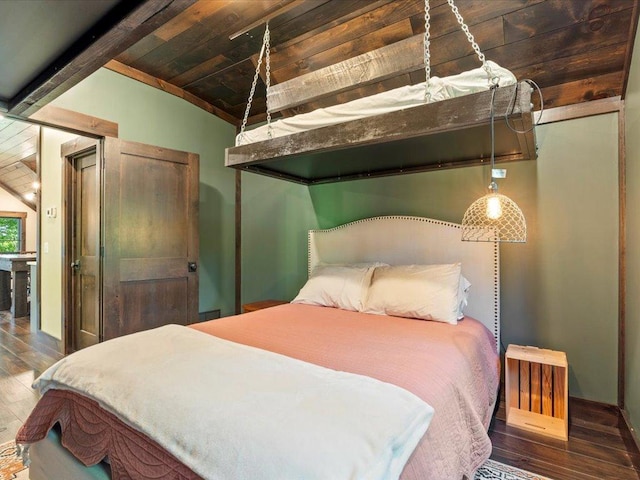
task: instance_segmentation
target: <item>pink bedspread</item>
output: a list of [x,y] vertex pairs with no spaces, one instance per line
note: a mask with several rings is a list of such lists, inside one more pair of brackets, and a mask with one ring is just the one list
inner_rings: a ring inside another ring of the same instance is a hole
[[467,318],[455,326],[442,323],[350,312],[337,309],[297,304],[285,305],[194,325],[193,328],[233,341],[272,351],[330,368],[365,375],[400,386],[422,398],[436,410],[430,427],[407,464],[401,477],[405,480],[444,480],[461,479],[463,475],[472,478],[472,474],[491,454],[491,445],[487,432],[499,381],[498,360],[491,333],[477,321]]
[[[191,327],[219,337],[272,351],[330,368],[366,375],[404,388],[422,398],[436,410],[428,430],[409,460],[401,476],[402,480],[460,480],[465,475],[472,479],[472,473],[491,454],[491,444],[486,432],[491,416],[499,379],[498,361],[493,338],[489,331],[477,321],[467,318],[455,326],[436,322],[380,316],[300,304],[287,304],[281,306],[195,325]],[[138,478],[199,478],[193,472],[183,466],[160,446],[88,400],[73,392],[48,391],[18,434],[18,442],[29,443],[42,439],[54,423],[59,422],[63,425],[62,442],[87,464],[92,464],[107,455],[111,458],[114,478],[130,478],[126,472],[136,471]]]

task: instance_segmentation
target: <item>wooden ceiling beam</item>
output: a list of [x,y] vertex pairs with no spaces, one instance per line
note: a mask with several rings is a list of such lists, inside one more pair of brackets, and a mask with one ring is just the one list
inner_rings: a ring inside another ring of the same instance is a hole
[[29,120],[40,125],[49,126],[60,129],[61,128],[77,133],[84,136],[107,137],[112,137],[117,138],[119,133],[119,127],[117,123],[54,106],[55,105],[46,105],[29,117]]
[[[152,1],[136,2],[137,7],[117,19],[110,17],[93,28],[79,40],[32,82],[9,102],[9,113],[15,115],[28,116],[91,74],[112,58],[122,52],[194,3],[196,0],[154,0]],[[131,8],[131,2],[122,2],[123,8]]]
[[422,55],[423,49],[423,35],[417,35],[412,37],[338,63],[272,86],[268,93],[269,105],[272,111],[281,111],[331,94],[335,94],[358,85],[363,85],[415,70],[424,64]]

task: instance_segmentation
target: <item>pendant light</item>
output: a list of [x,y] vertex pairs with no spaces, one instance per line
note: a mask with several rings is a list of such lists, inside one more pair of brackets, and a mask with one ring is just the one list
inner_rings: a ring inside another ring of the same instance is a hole
[[494,85],[492,89],[490,116],[491,146],[491,180],[488,193],[471,204],[465,213],[462,222],[462,241],[491,241],[518,243],[526,242],[526,223],[523,213],[516,203],[506,196],[498,193],[496,179],[505,177],[507,171],[500,169],[495,169],[495,143],[494,120],[494,106],[495,92],[498,87]]

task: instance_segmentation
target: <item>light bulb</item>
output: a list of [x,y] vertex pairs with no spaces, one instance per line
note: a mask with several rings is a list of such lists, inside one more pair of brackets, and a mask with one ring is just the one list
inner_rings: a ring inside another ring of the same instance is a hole
[[492,195],[487,199],[486,214],[489,219],[496,220],[502,216],[502,207],[500,199],[497,195]]
[[34,190],[38,190],[40,187],[40,183],[38,181],[34,181],[32,184],[32,187]]
[[33,192],[29,192],[29,193],[24,194],[24,198],[30,201],[34,200],[35,198],[35,194]]

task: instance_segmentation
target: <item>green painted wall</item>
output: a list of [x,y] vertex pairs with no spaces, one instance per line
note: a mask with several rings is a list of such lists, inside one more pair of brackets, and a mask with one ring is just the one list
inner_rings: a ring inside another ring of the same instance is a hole
[[242,178],[242,295],[243,303],[271,298],[291,300],[298,292],[307,277],[307,230],[318,227],[308,188],[302,185],[244,172]]
[[[570,364],[570,393],[575,396],[610,403],[616,402],[617,276],[617,120],[612,114],[538,127],[539,161],[510,164],[508,178],[500,183],[500,190],[521,204],[529,225],[528,244],[501,246],[503,343],[530,344],[567,351]],[[268,298],[293,298],[306,279],[306,232],[309,228],[328,227],[363,217],[386,214],[424,215],[459,222],[467,206],[485,191],[488,173],[485,167],[470,168],[307,187],[243,172],[242,302]],[[220,308],[224,316],[234,311],[234,171],[223,166],[224,147],[233,144],[234,129],[230,125],[173,96],[102,69],[59,98],[54,104],[120,123],[120,138],[199,153],[201,157],[201,209],[200,310]]]
[[[617,183],[617,117],[613,114],[537,127],[539,160],[508,164],[508,177],[499,184],[500,191],[515,200],[521,207],[528,221],[529,238],[527,244],[502,244],[501,249],[501,279],[502,343],[527,344],[566,351],[570,365],[570,395],[608,403],[616,403],[617,387],[617,253],[618,192]],[[428,216],[459,223],[466,209],[484,190],[488,183],[488,166],[459,169],[315,186],[309,189],[320,228],[329,227],[356,219],[375,215],[400,214]]]
[[627,201],[626,205],[627,233],[626,270],[627,277],[626,294],[626,385],[625,406],[630,416],[631,421],[637,431],[640,427],[640,358],[640,294],[640,235],[640,91],[640,36],[636,35],[625,103],[626,141],[626,184]]
[[54,105],[119,123],[119,136],[123,139],[200,154],[200,257],[199,267],[200,283],[200,312],[219,308],[224,316],[234,312],[234,250],[235,246],[234,227],[235,223],[234,210],[235,200],[234,171],[224,166],[224,148],[234,143],[235,127],[200,109],[176,97],[105,69],[101,69],[55,100]]
[[[224,148],[234,143],[235,128],[210,114],[178,98],[107,70],[103,68],[57,99],[55,105],[119,123],[119,136],[124,139],[198,153],[200,162],[200,311],[220,308],[223,316],[234,313],[235,251],[235,171],[224,166]],[[242,301],[246,302],[267,298],[293,298],[306,278],[306,231],[317,226],[307,187],[251,174],[243,173],[243,276]]]

